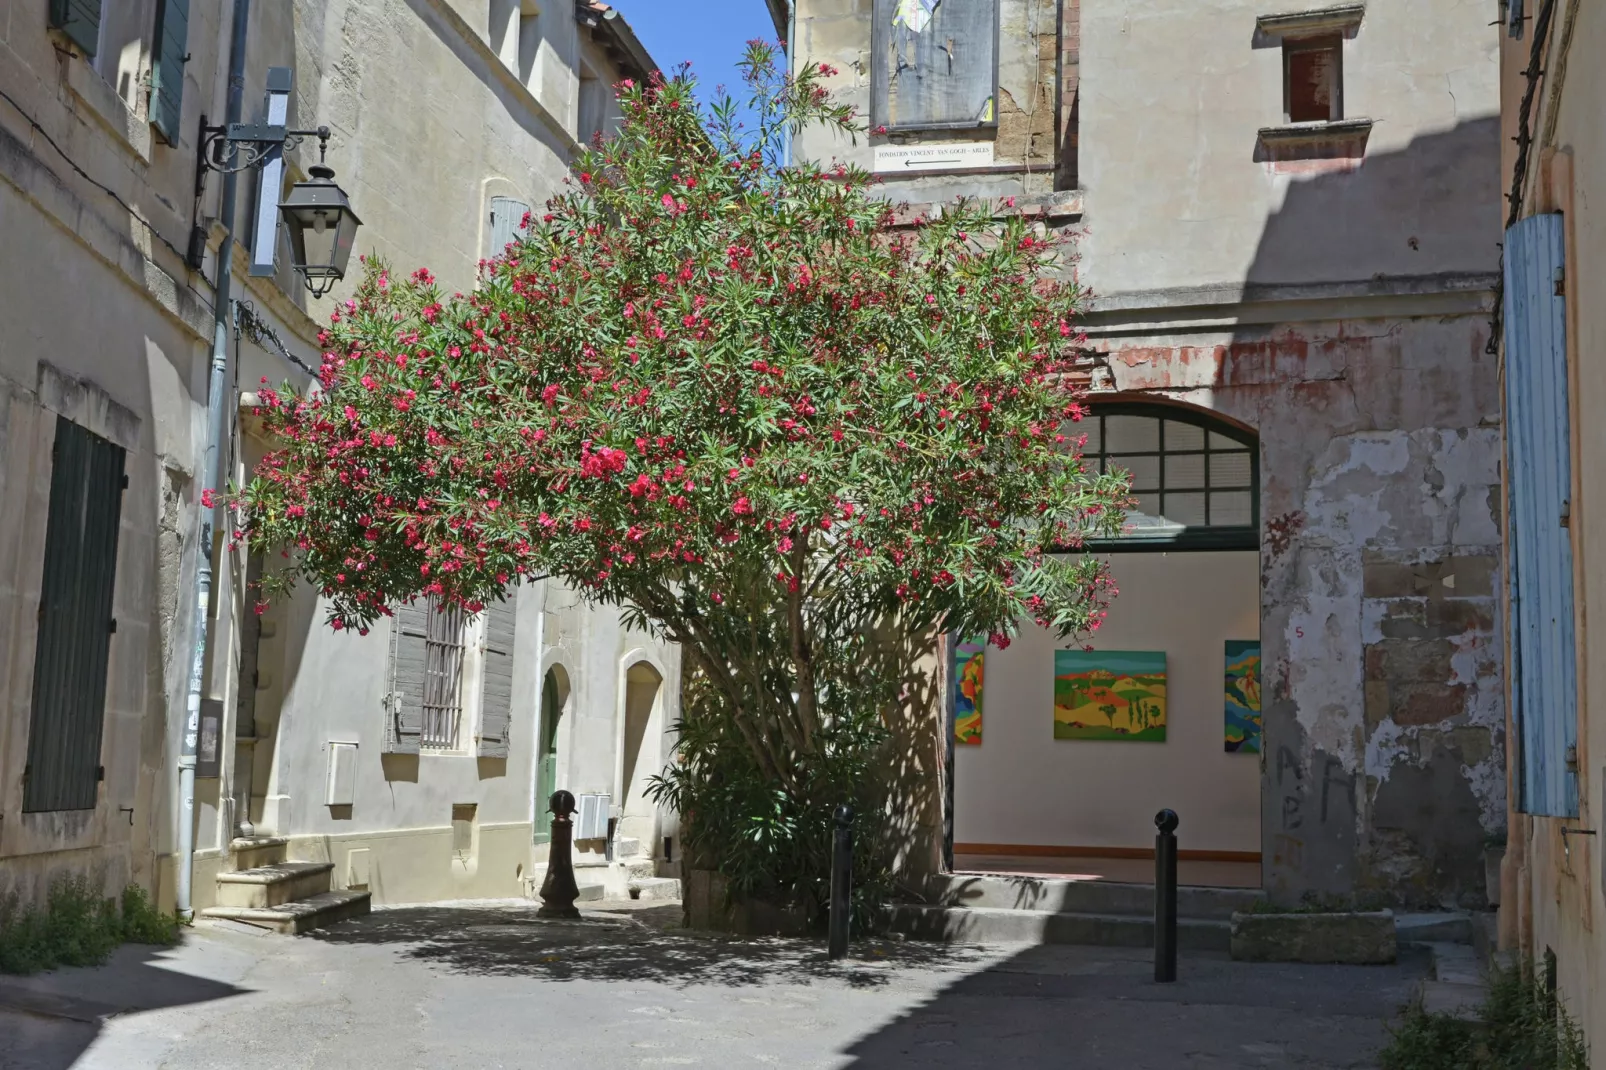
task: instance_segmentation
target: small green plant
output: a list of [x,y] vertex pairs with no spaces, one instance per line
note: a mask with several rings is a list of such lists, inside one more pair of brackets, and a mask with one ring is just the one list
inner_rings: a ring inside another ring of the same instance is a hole
[[100,897],[97,887],[86,877],[75,875],[58,879],[52,886],[45,909],[24,905],[16,892],[0,896],[0,973],[29,974],[62,966],[90,966],[102,964],[118,945],[124,942],[167,945],[177,941],[177,920],[158,911],[140,886],[129,884],[122,894],[120,910],[116,899]]
[[1490,971],[1488,994],[1474,1021],[1464,1021],[1446,1015],[1429,1013],[1418,1003],[1412,1005],[1392,1032],[1391,1043],[1379,1054],[1382,1070],[1589,1070],[1588,1050],[1581,1030],[1529,963],[1515,967]]
[[129,884],[124,890],[122,896],[122,931],[124,942],[165,946],[176,942],[178,935],[178,921],[173,915],[161,912],[153,905],[144,889],[137,884]]

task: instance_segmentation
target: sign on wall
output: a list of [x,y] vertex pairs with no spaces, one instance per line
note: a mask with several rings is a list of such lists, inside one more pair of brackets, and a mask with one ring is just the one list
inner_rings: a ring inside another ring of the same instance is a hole
[[889,144],[875,145],[873,153],[873,170],[878,173],[988,167],[994,163],[994,146],[992,141],[979,142],[946,142],[910,145]]

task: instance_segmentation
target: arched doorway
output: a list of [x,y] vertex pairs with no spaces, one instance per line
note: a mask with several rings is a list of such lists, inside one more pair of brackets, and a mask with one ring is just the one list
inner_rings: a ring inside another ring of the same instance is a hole
[[567,674],[561,666],[553,666],[546,673],[542,683],[540,701],[540,713],[535,760],[534,795],[535,803],[534,842],[538,844],[548,843],[551,837],[552,817],[549,808],[548,798],[558,787],[558,729],[569,699],[569,684]]
[[661,770],[663,757],[662,675],[650,662],[641,659],[629,665],[624,674],[619,780],[620,836],[639,840],[650,854],[656,845],[656,807],[645,795],[650,779]]
[[1129,471],[1135,503],[1120,537],[1088,546],[1106,561],[1119,592],[1089,651],[1028,624],[1007,650],[985,649],[979,742],[970,717],[955,723],[953,856],[955,869],[1072,874],[1140,882],[1152,877],[1153,815],[1164,807],[1182,815],[1183,883],[1259,886],[1261,791],[1258,727],[1259,685],[1259,450],[1255,434],[1206,412],[1177,405],[1095,404],[1078,429],[1088,434],[1083,454],[1092,469]]

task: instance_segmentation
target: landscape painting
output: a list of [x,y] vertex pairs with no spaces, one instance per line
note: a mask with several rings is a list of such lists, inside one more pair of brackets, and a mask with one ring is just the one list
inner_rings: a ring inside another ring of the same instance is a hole
[[985,639],[962,640],[957,646],[955,662],[955,740],[956,744],[979,745],[982,740],[983,691]]
[[1227,640],[1225,644],[1225,751],[1230,752],[1260,753],[1261,749],[1262,727],[1261,696],[1261,655],[1259,642]]
[[1055,654],[1054,739],[1162,742],[1166,739],[1166,656],[1165,652],[1056,650]]

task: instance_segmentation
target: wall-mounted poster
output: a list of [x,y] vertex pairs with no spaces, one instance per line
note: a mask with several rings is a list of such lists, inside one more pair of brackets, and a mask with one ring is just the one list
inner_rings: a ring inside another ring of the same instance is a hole
[[1259,753],[1261,749],[1262,723],[1261,700],[1261,658],[1259,641],[1225,641],[1225,751]]
[[1054,708],[1054,739],[1143,741],[1160,742],[1166,740],[1166,656],[1165,652],[1056,650],[1055,655]]
[[983,671],[986,642],[985,638],[961,641],[957,644],[955,662],[955,742],[959,744],[980,744],[982,740],[983,690]]
[[994,97],[997,81],[999,0],[872,0],[871,125],[892,129],[970,129],[996,126],[997,119]]

